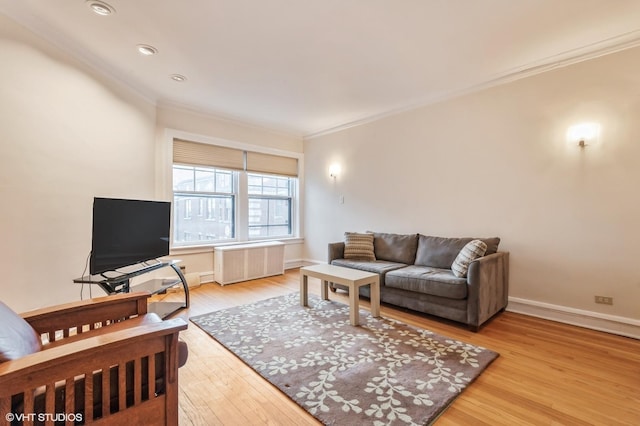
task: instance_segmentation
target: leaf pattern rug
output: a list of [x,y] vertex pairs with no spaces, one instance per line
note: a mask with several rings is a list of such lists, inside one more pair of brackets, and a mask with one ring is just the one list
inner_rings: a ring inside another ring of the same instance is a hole
[[372,318],[368,311],[360,311],[360,326],[350,326],[348,305],[310,295],[308,308],[300,307],[298,292],[258,302],[193,317],[192,321],[319,420],[328,425],[422,425],[432,423],[465,388],[498,356],[496,352],[455,340],[387,318]]

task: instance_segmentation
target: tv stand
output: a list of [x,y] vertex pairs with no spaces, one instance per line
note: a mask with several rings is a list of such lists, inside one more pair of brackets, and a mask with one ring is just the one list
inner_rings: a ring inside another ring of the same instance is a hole
[[[74,283],[85,284],[98,285],[108,294],[127,293],[135,291],[146,291],[153,295],[158,294],[162,294],[171,288],[181,284],[184,290],[185,297],[184,302],[166,302],[162,301],[149,303],[148,311],[157,313],[162,319],[181,309],[189,307],[189,291],[187,282],[178,265],[181,260],[171,260],[150,264],[139,264],[132,267],[123,268],[119,271],[111,271],[97,275],[89,275],[79,278],[73,280]],[[171,267],[178,276],[174,279],[153,279],[137,284],[131,284],[131,279],[135,277],[166,267]],[[122,269],[131,269],[126,271]]]

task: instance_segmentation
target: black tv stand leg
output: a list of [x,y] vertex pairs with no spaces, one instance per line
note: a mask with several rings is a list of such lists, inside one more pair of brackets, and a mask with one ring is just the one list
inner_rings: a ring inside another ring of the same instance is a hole
[[188,308],[190,304],[189,288],[188,287],[187,281],[177,263],[172,263],[170,266],[172,267],[182,282],[185,295],[185,308]]

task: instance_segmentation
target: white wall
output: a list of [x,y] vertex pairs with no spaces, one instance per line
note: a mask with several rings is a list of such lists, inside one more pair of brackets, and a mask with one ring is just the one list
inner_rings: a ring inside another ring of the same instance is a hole
[[[80,299],[80,286],[72,283],[73,278],[81,276],[91,247],[91,209],[94,196],[151,199],[166,199],[168,173],[165,130],[169,129],[294,152],[302,152],[302,138],[173,107],[159,107],[75,59],[4,16],[0,15],[0,177],[0,232],[2,236],[0,261],[2,301],[19,311]],[[182,254],[189,272],[210,273],[214,267],[211,249],[204,253]],[[285,257],[289,262],[300,261],[303,244],[299,241],[286,246]],[[104,295],[100,289],[94,288],[93,296]]]
[[[106,82],[101,76],[0,14],[0,140],[0,241],[1,300],[19,312],[38,307],[79,299],[80,287],[71,281],[81,275],[91,247],[91,210],[94,196],[108,196],[128,198],[153,198],[155,194],[155,107],[111,83]],[[103,295],[102,291],[95,289],[93,295]]]
[[[327,242],[341,240],[343,232],[366,230],[446,236],[501,236],[500,249],[511,252],[510,298],[540,305],[544,303],[601,315],[640,320],[640,276],[637,238],[640,234],[640,119],[640,49],[636,48],[557,70],[305,141],[306,177],[306,257],[326,262]],[[602,126],[601,145],[580,149],[565,142],[567,126],[584,121],[599,121]],[[328,177],[328,166],[335,161],[342,165],[342,174],[334,181]],[[595,305],[594,295],[613,296],[614,306]]]

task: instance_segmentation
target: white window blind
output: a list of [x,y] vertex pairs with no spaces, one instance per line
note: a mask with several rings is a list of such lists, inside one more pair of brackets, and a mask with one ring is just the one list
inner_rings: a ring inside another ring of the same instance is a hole
[[268,173],[273,174],[286,176],[297,177],[298,173],[298,166],[296,158],[260,153],[250,151],[245,154],[247,155],[246,170],[250,172]]
[[237,149],[182,140],[174,138],[173,153],[173,163],[208,166],[239,170],[245,170],[250,172],[263,173],[294,177],[298,177],[298,162],[297,158],[241,150]]
[[206,144],[174,139],[173,148],[173,163],[196,165],[218,167],[227,169],[244,170],[244,152],[237,149]]

